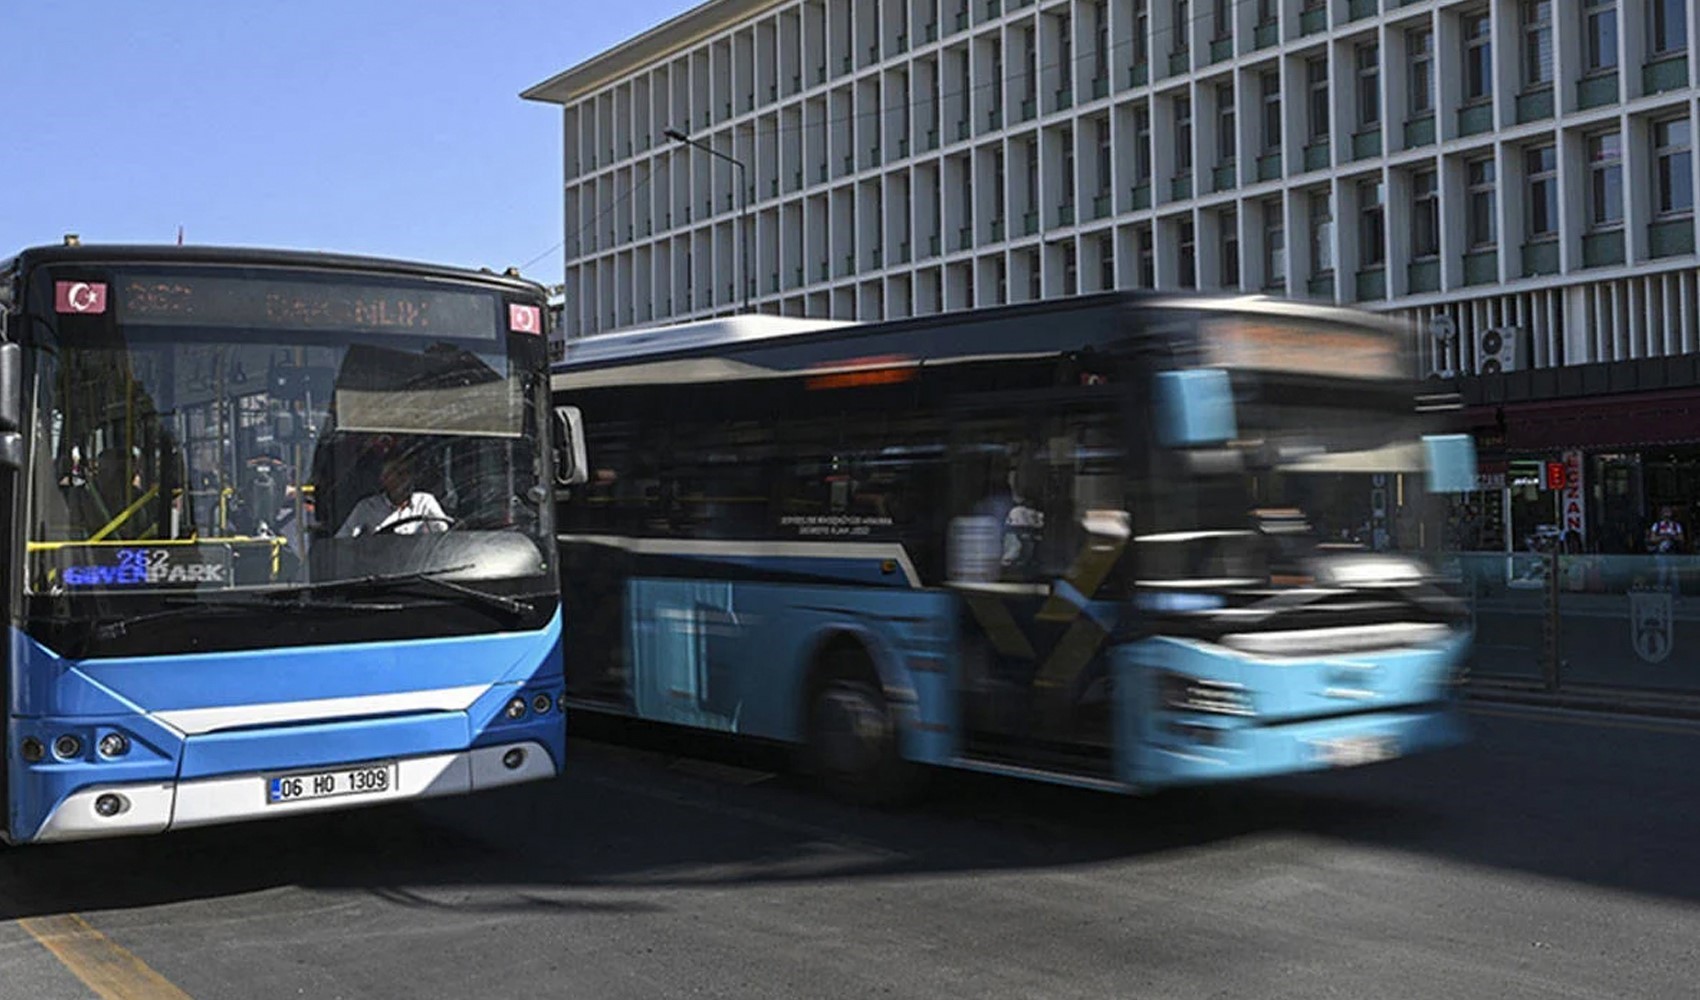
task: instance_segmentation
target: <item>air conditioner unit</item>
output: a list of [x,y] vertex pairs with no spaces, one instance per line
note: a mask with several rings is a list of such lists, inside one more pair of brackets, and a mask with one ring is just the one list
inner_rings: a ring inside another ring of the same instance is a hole
[[1476,373],[1484,375],[1498,374],[1516,371],[1524,361],[1520,347],[1523,331],[1516,327],[1491,327],[1476,331],[1475,340]]

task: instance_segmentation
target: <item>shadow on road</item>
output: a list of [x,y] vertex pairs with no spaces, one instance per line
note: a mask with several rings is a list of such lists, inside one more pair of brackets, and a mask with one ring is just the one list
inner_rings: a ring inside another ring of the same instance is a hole
[[[365,890],[399,906],[479,912],[630,913],[665,908],[665,896],[630,893],[631,888],[732,888],[747,884],[1015,871],[1155,860],[1256,838],[1290,842],[1303,852],[1365,847],[1684,900],[1700,900],[1700,853],[1692,845],[1700,820],[1693,766],[1700,735],[1491,717],[1479,719],[1479,740],[1463,749],[1356,771],[1131,798],[962,774],[941,774],[925,804],[900,812],[858,811],[815,794],[800,780],[783,777],[747,784],[680,771],[666,752],[575,742],[568,776],[559,781],[470,798],[177,833],[161,837],[0,850],[0,919],[72,911],[123,909],[245,894],[283,887]],[[721,747],[709,752],[726,763],[749,764],[748,751]],[[1257,865],[1256,856],[1221,853],[1224,865]]]

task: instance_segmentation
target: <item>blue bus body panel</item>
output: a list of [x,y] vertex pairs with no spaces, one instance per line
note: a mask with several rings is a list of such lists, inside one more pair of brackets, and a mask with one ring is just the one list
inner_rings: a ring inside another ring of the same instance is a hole
[[[11,631],[11,746],[6,754],[13,802],[8,828],[14,841],[28,840],[60,801],[83,787],[143,781],[170,781],[462,750],[530,738],[548,748],[558,769],[564,756],[564,726],[559,712],[510,721],[502,711],[515,694],[559,693],[561,686],[561,621],[559,611],[542,630],[476,636],[247,651],[78,661],[64,659],[15,629]],[[288,718],[266,722],[267,708],[328,699],[364,699],[453,689],[460,702],[451,709],[360,712],[357,702],[338,705],[337,718],[313,718],[313,705],[295,706]],[[29,735],[49,746],[64,733],[79,737],[83,751],[77,759],[24,764],[14,748]],[[187,732],[171,721],[195,710],[228,711],[234,720],[253,712],[254,723]],[[132,749],[121,759],[102,760],[95,751],[101,737],[114,731],[127,737]]]
[[906,757],[940,763],[953,756],[956,713],[954,686],[950,672],[954,598],[942,593],[892,588],[636,578],[627,584],[627,627],[631,653],[630,693],[635,714],[645,719],[792,742],[803,740],[802,718],[807,668],[822,643],[837,635],[854,636],[870,651],[902,730]]
[[[1208,644],[1159,637],[1128,644],[1116,652],[1120,757],[1117,774],[1130,785],[1149,787],[1285,773],[1331,766],[1320,748],[1336,740],[1358,738],[1388,739],[1399,755],[1451,745],[1463,739],[1463,729],[1450,697],[1451,674],[1469,644],[1466,636],[1438,645],[1309,658],[1258,659]],[[1242,717],[1166,712],[1154,704],[1154,675],[1159,669],[1244,687],[1256,716]],[[1216,729],[1217,742],[1212,745],[1178,737],[1165,727],[1176,720]]]

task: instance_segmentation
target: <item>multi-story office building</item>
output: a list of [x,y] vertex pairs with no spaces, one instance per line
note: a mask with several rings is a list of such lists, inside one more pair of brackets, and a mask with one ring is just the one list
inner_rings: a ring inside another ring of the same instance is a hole
[[[1700,341],[1695,232],[1696,5],[1676,0],[711,0],[525,92],[564,107],[566,336],[729,313],[745,307],[798,316],[875,319],[1118,288],[1228,288],[1337,301],[1410,316],[1422,370],[1465,377],[1490,453],[1584,453],[1583,529],[1602,533],[1615,505],[1700,504],[1700,451],[1643,456],[1646,441],[1700,440],[1700,401],[1678,410],[1648,387],[1694,386]],[[1514,538],[1518,491],[1501,495],[1499,523]]]

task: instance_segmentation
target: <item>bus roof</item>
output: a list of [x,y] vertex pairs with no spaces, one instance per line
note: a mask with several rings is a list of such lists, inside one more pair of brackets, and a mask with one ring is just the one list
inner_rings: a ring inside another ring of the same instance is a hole
[[[619,368],[635,362],[651,373],[665,373],[668,381],[757,376],[759,372],[743,363],[737,356],[769,347],[804,348],[839,353],[863,341],[874,342],[889,334],[935,332],[951,326],[1017,320],[1033,316],[1096,312],[1130,306],[1161,309],[1237,312],[1379,327],[1391,336],[1397,329],[1389,319],[1359,310],[1257,295],[1120,291],[866,323],[750,315],[592,336],[567,342],[564,359],[552,365],[559,386],[601,384],[611,379],[587,376],[589,370]],[[1023,341],[1049,343],[1059,351],[1077,349],[1061,341],[1067,335],[1057,328],[1031,329]],[[965,355],[979,355],[979,344],[962,344]],[[923,347],[921,356],[941,360]],[[830,342],[843,347],[815,347]]]
[[140,263],[165,264],[214,264],[311,268],[373,272],[465,281],[501,286],[531,294],[542,294],[542,286],[535,281],[482,269],[477,270],[411,261],[326,252],[244,247],[186,246],[155,244],[77,244],[37,246],[23,249],[7,261],[0,261],[0,270],[13,261],[26,266],[55,263],[122,265]]
[[570,340],[566,344],[563,365],[570,366],[608,360],[632,358],[681,350],[720,347],[820,331],[841,329],[858,325],[849,321],[806,319],[755,314],[730,316],[701,321],[642,328]]

